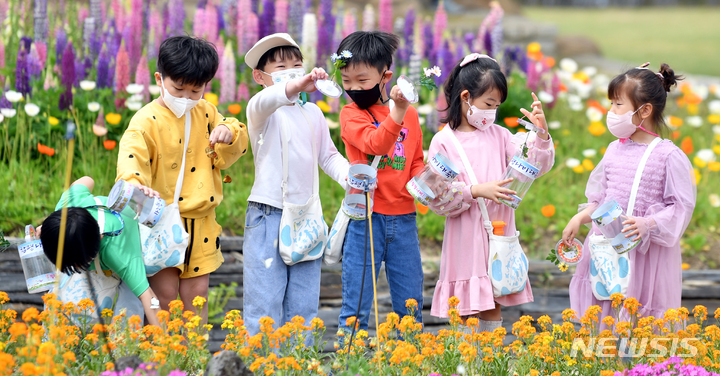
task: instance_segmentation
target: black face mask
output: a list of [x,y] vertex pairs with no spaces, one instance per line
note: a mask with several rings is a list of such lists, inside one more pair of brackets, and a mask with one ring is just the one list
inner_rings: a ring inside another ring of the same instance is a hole
[[[357,105],[360,109],[367,109],[377,102],[381,97],[380,82],[372,88],[367,90],[346,90],[346,92],[350,97]],[[385,103],[388,101],[384,101],[381,103]],[[384,76],[385,72],[381,75]]]

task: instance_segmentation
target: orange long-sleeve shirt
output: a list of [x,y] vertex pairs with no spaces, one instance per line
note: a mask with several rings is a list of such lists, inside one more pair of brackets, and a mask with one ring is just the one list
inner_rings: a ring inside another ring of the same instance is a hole
[[[374,105],[366,110],[360,109],[354,102],[343,107],[340,114],[341,135],[345,145],[348,159],[351,163],[355,161],[372,161],[375,155],[383,155],[378,167],[378,185],[374,195],[373,211],[384,215],[401,215],[415,212],[414,200],[405,187],[406,183],[423,169],[423,140],[417,112],[411,105],[407,111],[402,124],[398,124],[389,116],[390,108],[386,106]],[[373,116],[380,124],[376,127]]]

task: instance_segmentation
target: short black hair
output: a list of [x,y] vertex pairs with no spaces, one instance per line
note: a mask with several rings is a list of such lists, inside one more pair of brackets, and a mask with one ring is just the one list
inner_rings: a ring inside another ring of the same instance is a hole
[[202,86],[209,82],[214,78],[219,66],[219,58],[216,50],[213,44],[203,39],[186,36],[175,36],[164,40],[160,46],[158,54],[157,67],[158,72],[164,77],[168,77],[177,82],[183,85],[188,84],[194,86]]
[[[100,248],[100,235],[98,223],[92,215],[85,208],[68,207],[61,273],[69,274],[78,273],[87,270],[98,253]],[[49,215],[43,223],[40,237],[45,254],[51,262],[56,263],[61,217],[61,209]]]
[[346,67],[358,64],[366,64],[377,69],[381,74],[392,66],[394,54],[398,48],[399,44],[399,38],[395,35],[390,33],[379,31],[356,31],[344,38],[337,49],[337,55],[346,50],[351,52],[352,56],[347,63]]
[[264,53],[260,58],[257,65],[255,69],[263,70],[268,62],[274,62],[279,61],[284,59],[295,58],[300,59],[298,60],[303,61],[303,56],[299,48],[293,46],[280,46],[272,48]]
[[498,63],[492,59],[488,58],[479,58],[461,67],[459,63],[454,67],[445,83],[444,90],[445,96],[448,106],[444,111],[446,111],[445,117],[441,121],[448,124],[452,129],[456,129],[462,122],[462,100],[460,100],[460,95],[464,90],[468,90],[470,95],[470,99],[478,98],[488,91],[496,88],[502,94],[501,103],[507,99],[508,88],[506,79]]

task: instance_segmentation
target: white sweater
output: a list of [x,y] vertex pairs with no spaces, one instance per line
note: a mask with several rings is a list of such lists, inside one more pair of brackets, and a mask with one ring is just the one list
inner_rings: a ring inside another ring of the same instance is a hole
[[[283,118],[279,112],[284,112],[284,119],[293,121],[287,129],[289,154],[288,158],[289,166],[287,202],[294,204],[305,204],[313,192],[313,172],[318,170],[313,164],[311,136],[310,128],[297,103],[299,95],[287,99],[285,92],[285,84],[276,84],[266,88],[251,98],[247,106],[248,129],[255,165],[255,180],[248,200],[269,205],[282,209],[282,149],[280,124]],[[318,163],[325,173],[344,187],[350,164],[338,151],[331,138],[328,126],[321,110],[313,102],[304,104],[305,111],[312,123],[316,140],[316,146],[318,153]]]

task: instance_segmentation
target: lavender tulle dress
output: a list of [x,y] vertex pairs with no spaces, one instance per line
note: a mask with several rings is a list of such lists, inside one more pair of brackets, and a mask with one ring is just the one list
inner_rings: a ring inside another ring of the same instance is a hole
[[[663,140],[653,150],[644,169],[636,200],[633,216],[649,219],[651,224],[648,234],[630,254],[632,273],[626,297],[634,297],[641,305],[639,313],[644,316],[662,317],[667,309],[680,307],[682,286],[681,253],[679,242],[692,216],[696,200],[696,188],[694,171],[686,155],[669,140]],[[648,145],[634,142],[629,139],[624,144],[614,140],[608,147],[603,159],[590,175],[586,190],[588,203],[580,206],[581,210],[590,205],[600,205],[614,198],[626,211],[635,174],[640,160]],[[611,301],[599,301],[593,296],[589,273],[590,255],[586,252],[578,265],[569,287],[571,306],[581,317],[592,304],[602,307],[601,318],[612,314]],[[591,233],[601,234],[594,223]],[[588,250],[588,239],[583,246]]]

